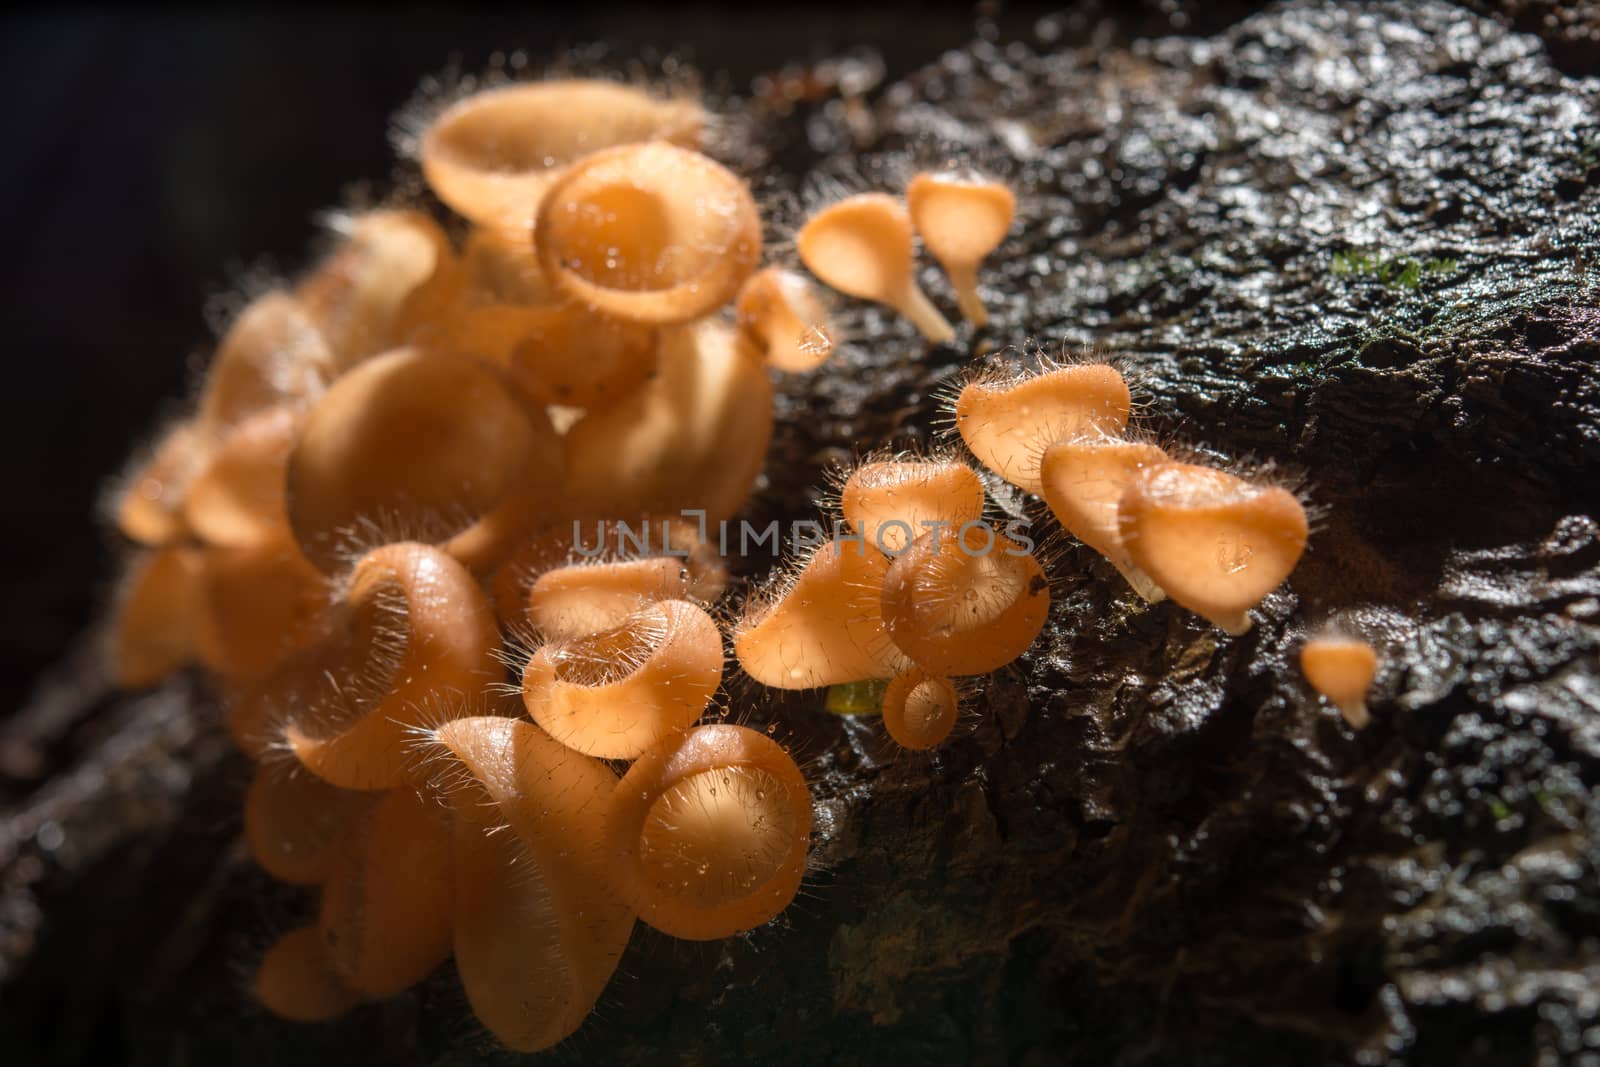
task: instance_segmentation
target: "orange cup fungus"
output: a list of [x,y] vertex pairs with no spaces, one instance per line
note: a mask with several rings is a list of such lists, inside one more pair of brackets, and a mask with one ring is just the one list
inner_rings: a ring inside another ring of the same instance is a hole
[[511,231],[528,228],[548,187],[575,163],[599,151],[621,145],[661,140],[687,148],[698,148],[707,116],[695,100],[660,98],[646,91],[603,80],[561,79],[497,87],[470,95],[442,111],[425,129],[418,145],[422,172],[433,192],[456,212],[478,224]]
[[1015,195],[1001,183],[941,173],[920,173],[908,185],[906,199],[912,221],[926,248],[940,263],[951,282],[964,317],[978,327],[987,324],[988,316],[977,287],[977,273],[984,259],[998,247],[1011,227],[1016,207]]
[[1286,579],[1303,553],[1309,534],[1308,518],[1298,499],[1286,489],[1258,485],[1222,471],[1188,464],[1164,463],[1141,470],[1125,488],[1118,507],[1119,534],[1132,560],[1178,603],[1236,636],[1252,626],[1246,612]]
[[813,370],[827,360],[833,348],[827,311],[807,280],[796,272],[769,266],[757,272],[744,282],[737,296],[736,313],[741,330],[763,354],[768,364],[784,372],[803,372]]
[[260,1003],[276,1016],[298,1022],[324,1022],[345,1014],[359,1002],[359,995],[347,985],[333,967],[319,931],[314,927],[302,927],[281,937],[262,959],[255,977],[255,994]]
[[963,463],[948,461],[913,461],[885,460],[866,462],[849,473],[841,491],[841,510],[846,521],[865,538],[866,543],[893,557],[907,550],[914,540],[941,522],[953,530],[981,518],[985,502],[984,488],[976,473]]
[[882,697],[882,714],[884,726],[892,739],[904,749],[924,750],[936,747],[949,737],[959,716],[960,700],[954,686],[948,679],[929,675],[914,667],[890,681]]
[[723,938],[763,924],[784,909],[794,897],[804,873],[812,815],[808,787],[791,757],[768,736],[741,726],[704,725],[641,754],[612,793],[605,829],[615,886],[646,923],[670,935],[692,940]]
[[1017,487],[1036,494],[1042,490],[1039,469],[1044,452],[1053,443],[1091,433],[1120,434],[1128,423],[1132,400],[1124,379],[1114,368],[1105,365],[1085,364],[1062,367],[1019,378],[978,378],[961,389],[954,406],[957,429],[970,450],[986,467]]
[[864,193],[842,199],[820,210],[805,223],[796,236],[796,249],[805,266],[827,285],[851,296],[885,305],[906,317],[930,342],[942,344],[954,341],[954,330],[915,282],[913,227],[910,216],[901,202],[884,193]]
[[1376,651],[1367,641],[1328,634],[1308,640],[1301,650],[1300,663],[1304,674],[1315,690],[1335,705],[1347,723],[1354,729],[1362,729],[1371,721],[1365,698],[1376,676],[1380,660]]
[[1134,565],[1123,543],[1118,511],[1123,492],[1140,470],[1168,461],[1166,453],[1155,445],[1092,433],[1056,443],[1045,449],[1040,464],[1041,494],[1063,527],[1091,548],[1105,557],[1146,601],[1157,602],[1166,596],[1150,577]]

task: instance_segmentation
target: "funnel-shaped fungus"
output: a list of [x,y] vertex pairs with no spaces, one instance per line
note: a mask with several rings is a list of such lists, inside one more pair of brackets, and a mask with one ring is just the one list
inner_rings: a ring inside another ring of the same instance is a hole
[[615,885],[648,924],[673,936],[699,941],[729,936],[768,922],[792,901],[805,869],[811,818],[810,794],[796,764],[773,739],[747,728],[720,724],[699,727],[640,756],[618,785],[608,814],[606,840],[611,851]]
[[191,422],[176,425],[161,439],[148,459],[134,470],[114,502],[113,517],[119,531],[135,542],[149,546],[165,546],[177,541],[186,533],[182,513],[183,505],[189,482],[206,457],[205,438]]
[[663,331],[659,374],[616,407],[584,416],[565,435],[567,496],[580,513],[594,516],[677,515],[686,509],[704,509],[708,525],[730,517],[740,509],[764,463],[773,422],[773,392],[767,369],[730,326],[711,320]]
[[419,212],[383,210],[359,216],[350,223],[347,239],[301,283],[295,294],[327,344],[337,368],[345,370],[365,358],[408,341],[430,341],[450,304],[457,299],[464,279],[448,238],[434,220]]
[[751,276],[740,289],[736,303],[736,313],[740,327],[751,341],[763,354],[768,364],[783,372],[796,373],[813,370],[827,360],[834,348],[826,309],[808,281],[796,272],[769,266]]
[[111,655],[116,683],[125,689],[153,685],[195,657],[194,619],[199,576],[199,554],[193,549],[178,547],[147,551],[126,569],[114,625]]
[[944,524],[952,532],[966,523],[981,518],[985,502],[984,489],[976,473],[964,463],[933,461],[876,461],[863,464],[850,473],[841,492],[841,509],[845,519],[873,546],[891,556],[903,553],[916,538],[930,531],[934,524]]
[[371,997],[395,996],[424,978],[450,955],[453,896],[450,819],[445,807],[409,788],[389,790],[346,830],[334,847],[334,859],[323,888],[318,927],[332,969],[355,991]]
[[307,673],[333,678],[332,690],[297,712],[285,729],[285,738],[302,765],[331,783],[349,789],[386,789],[402,785],[415,770],[408,758],[411,733],[440,699],[459,701],[476,693],[500,674],[493,656],[500,642],[489,605],[471,574],[443,552],[417,543],[397,543],[374,550],[356,564],[343,597],[330,619],[329,636]]
[[796,248],[806,267],[827,285],[849,295],[888,306],[908,318],[929,341],[942,344],[954,341],[954,330],[916,283],[912,222],[903,204],[884,193],[865,193],[845,198],[819,211],[807,221],[796,236]]
[[1308,640],[1301,650],[1300,661],[1303,672],[1313,687],[1336,706],[1347,723],[1354,729],[1363,729],[1371,718],[1366,704],[1366,695],[1376,675],[1379,663],[1376,651],[1369,643],[1357,639],[1335,636],[1325,636]]
[[473,361],[404,348],[367,361],[338,380],[309,412],[288,462],[288,515],[306,557],[331,574],[348,558],[349,539],[364,521],[399,525],[401,534],[457,536],[501,508],[520,512],[532,506],[526,498],[545,499],[529,482],[554,482],[561,447],[543,411],[525,401],[495,368]]
[[867,678],[890,678],[905,667],[904,658],[887,638],[878,600],[890,563],[881,552],[849,542],[831,541],[817,548],[790,584],[775,595],[755,601],[734,632],[734,651],[744,671],[763,685],[785,689],[804,689],[852,682]]
[[700,143],[706,116],[697,102],[687,99],[662,99],[635,88],[600,80],[571,79],[545,81],[495,88],[466,97],[441,113],[424,132],[420,145],[422,172],[437,197],[462,215],[482,225],[507,230],[527,229],[548,186],[574,162],[592,153],[620,145],[663,139],[692,149]]
[[933,531],[920,537],[889,566],[882,585],[881,616],[895,645],[924,671],[944,676],[985,674],[1015,660],[1034,642],[1049,612],[1049,586],[1036,559],[1019,543],[980,524],[970,524],[958,531]]
[[358,1003],[359,997],[334,970],[317,927],[308,926],[287,933],[271,947],[261,961],[255,977],[255,995],[261,1005],[278,1017],[298,1022],[324,1022],[344,1015]]
[[981,378],[964,386],[955,404],[956,426],[969,449],[984,465],[1010,483],[1035,494],[1042,490],[1038,469],[1045,449],[1055,442],[1095,433],[1115,436],[1125,429],[1131,409],[1131,396],[1123,378],[1114,368],[1100,364],[1071,365],[1020,378]]
[[340,789],[291,764],[259,766],[245,796],[244,815],[245,838],[252,858],[275,879],[293,884],[316,885],[327,877],[334,861],[332,847],[348,826],[363,816],[375,798],[374,794]]
[[534,243],[545,275],[562,294],[609,316],[647,324],[683,323],[705,315],[728,302],[759,262],[762,242],[760,216],[743,180],[706,156],[661,141],[615,148],[583,158],[547,189],[536,220]]
[[721,682],[723,663],[721,636],[712,618],[700,607],[682,600],[668,600],[645,608],[612,629],[543,646],[532,655],[522,675],[523,698],[530,717],[559,742],[582,753],[605,758],[630,759],[689,727],[701,715]]
[[1221,471],[1195,465],[1168,463],[1141,470],[1124,491],[1117,510],[1121,538],[1134,564],[1150,576],[1176,602],[1236,636],[1247,631],[1252,624],[1246,612],[1288,577],[1304,551],[1309,531],[1306,514],[1298,499],[1286,489],[1257,485]]
[[882,697],[882,716],[884,725],[893,740],[905,749],[924,750],[938,746],[949,736],[959,715],[959,696],[949,679],[929,675],[917,668],[913,668],[891,680]]
[[198,405],[197,422],[208,434],[216,434],[262,410],[282,405],[299,406],[313,399],[333,375],[333,359],[326,342],[299,301],[286,291],[272,291],[256,299],[239,314],[220,344],[206,372],[205,385]]
[[284,658],[314,637],[319,619],[331,600],[329,581],[303,558],[293,542],[282,541],[257,547],[204,549],[200,557],[193,610],[194,642],[202,664],[231,682],[242,683],[262,679]]
[[1133,564],[1124,546],[1118,520],[1118,508],[1124,490],[1141,469],[1168,461],[1165,451],[1154,445],[1091,433],[1048,446],[1040,463],[1041,494],[1064,528],[1107,559],[1120,572],[1139,596],[1152,603],[1166,598],[1160,587]]
[[299,425],[296,412],[285,406],[263,409],[243,418],[221,438],[221,442],[190,482],[182,511],[188,527],[199,539],[213,546],[247,547],[287,541],[292,537],[285,508],[286,467]]
[[452,934],[456,965],[475,1015],[507,1048],[533,1052],[554,1045],[579,1028],[613,974],[633,927],[634,914],[610,887],[604,849],[604,820],[617,779],[601,762],[565,749],[527,722],[495,717],[459,719],[441,726],[435,736],[465,768],[450,792],[456,819],[454,850],[457,906]]
[[906,196],[911,219],[926,248],[941,264],[955,289],[963,315],[977,327],[986,324],[988,316],[977,288],[977,273],[983,261],[1003,241],[1012,224],[1017,201],[1010,190],[997,182],[965,179],[947,174],[921,173],[910,182]]
[[599,563],[582,563],[550,569],[531,584],[526,603],[527,618],[547,640],[587,637],[617,627],[636,612],[658,601],[687,596],[689,574],[683,560],[676,557],[653,556],[638,559]]

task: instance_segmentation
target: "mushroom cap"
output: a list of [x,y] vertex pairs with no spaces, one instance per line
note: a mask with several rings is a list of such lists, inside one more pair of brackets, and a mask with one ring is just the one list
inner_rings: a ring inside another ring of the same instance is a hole
[[767,267],[754,273],[739,290],[736,301],[736,314],[741,330],[764,355],[769,366],[788,373],[800,373],[815,369],[830,357],[833,347],[827,310],[809,282],[796,272],[777,267]]
[[1034,642],[1048,615],[1050,600],[1048,584],[1036,559],[1017,542],[971,523],[956,532],[932,531],[920,537],[888,567],[882,586],[881,615],[894,644],[923,671],[943,676],[986,674],[1014,660]]
[[660,372],[645,386],[614,407],[585,415],[566,432],[566,497],[579,514],[610,517],[642,514],[676,516],[686,510],[703,509],[709,525],[734,515],[745,501],[764,463],[773,423],[773,389],[766,367],[732,327],[712,319],[661,332]]
[[126,568],[121,583],[112,635],[112,670],[118,686],[132,689],[154,684],[193,659],[196,654],[194,628],[200,564],[199,551],[183,546],[142,551]]
[[1053,443],[1095,432],[1117,436],[1126,426],[1131,409],[1131,397],[1123,377],[1112,367],[1095,363],[1063,367],[1015,380],[976,380],[963,387],[955,406],[956,424],[964,441],[980,462],[1007,481],[1028,492],[1040,493],[1039,467],[1044,451]]
[[400,534],[457,536],[516,496],[526,500],[536,486],[555,480],[551,465],[560,455],[560,443],[542,410],[526,402],[496,369],[476,361],[404,348],[369,360],[339,379],[314,406],[302,426],[287,467],[288,512],[295,535],[310,560],[331,574],[346,560],[347,541],[363,522],[398,525]]
[[725,937],[761,925],[782,911],[795,895],[804,872],[812,818],[810,793],[797,766],[782,748],[764,734],[739,726],[717,724],[698,727],[641,755],[618,784],[608,812],[606,842],[611,852],[614,884],[648,924],[673,936],[699,941]]
[[571,165],[592,153],[625,144],[662,140],[693,149],[700,145],[706,116],[697,100],[660,98],[643,90],[603,80],[559,79],[493,88],[467,96],[442,112],[424,132],[419,148],[424,179],[439,198],[462,215],[484,225],[499,228],[526,226],[534,217],[546,188]]
[[910,218],[930,253],[946,267],[976,265],[1003,241],[1012,224],[1016,206],[1015,196],[1007,187],[997,182],[966,179],[944,173],[922,173],[913,178],[907,188],[906,196]]
[[256,546],[206,548],[200,554],[196,580],[192,622],[195,647],[201,662],[210,670],[240,685],[265,678],[281,661],[315,637],[319,619],[333,597],[329,580],[306,560],[291,541],[275,541]]
[[1281,488],[1257,485],[1222,471],[1190,464],[1166,463],[1141,469],[1124,490],[1118,509],[1119,534],[1134,564],[1156,581],[1177,603],[1233,633],[1241,633],[1250,626],[1246,613],[1289,576],[1304,551],[1310,530],[1304,509],[1295,495]]
[[894,305],[913,277],[913,234],[910,216],[901,201],[887,194],[874,192],[855,195],[836,201],[811,216],[796,235],[796,249],[805,267],[830,287],[854,297]]
[[553,286],[566,297],[612,317],[655,325],[683,323],[703,316],[728,302],[759,263],[762,244],[760,216],[746,184],[729,170],[697,152],[659,141],[613,148],[584,158],[546,189],[535,224],[534,243],[542,269]]
[[904,658],[886,635],[879,599],[889,560],[873,548],[832,540],[817,548],[782,595],[752,612],[734,631],[734,651],[745,672],[763,685],[785,689],[804,689],[853,682],[866,678],[890,678],[905,667]]
[[451,830],[447,811],[412,788],[388,790],[345,830],[334,847],[334,859],[323,887],[318,923],[322,944],[333,969],[353,990],[370,997],[392,997],[421,981],[450,955],[454,897],[451,861]]
[[297,1022],[324,1022],[345,1014],[359,1003],[359,995],[346,984],[333,968],[319,930],[313,925],[288,932],[276,941],[259,964],[254,983],[255,996],[261,1005],[278,1017]]
[[284,290],[273,290],[255,299],[234,320],[208,367],[197,413],[197,423],[207,434],[215,434],[257,412],[282,405],[300,406],[314,398],[333,375],[333,358],[327,343],[298,299]]
[[667,600],[645,607],[613,629],[542,646],[532,655],[522,674],[523,696],[529,716],[559,742],[587,755],[613,759],[631,759],[689,727],[703,712],[721,683],[724,650],[716,624],[702,608],[683,600]]
[[1359,729],[1367,723],[1366,696],[1376,676],[1380,658],[1371,644],[1358,639],[1339,636],[1322,636],[1307,641],[1300,651],[1300,667],[1313,688],[1337,706],[1352,726]]
[[926,750],[937,746],[949,737],[959,715],[960,699],[949,679],[929,675],[914,667],[892,679],[884,693],[882,708],[883,722],[892,739],[902,747],[913,750]]
[[840,506],[845,519],[865,537],[867,543],[892,556],[904,552],[916,538],[930,531],[927,523],[946,523],[953,529],[981,517],[986,499],[981,480],[969,466],[960,462],[887,460],[864,463],[851,472],[843,486]]
[[324,880],[332,869],[334,844],[352,822],[364,816],[376,794],[339,789],[291,763],[258,766],[245,796],[244,813],[245,839],[253,860],[275,879],[293,884],[314,885]]
[[1092,433],[1053,444],[1046,449],[1040,463],[1041,495],[1066,530],[1113,563],[1142,597],[1160,599],[1154,582],[1135,567],[1122,542],[1117,513],[1123,492],[1140,470],[1169,460],[1165,452],[1155,445]]
[[177,424],[166,432],[146,459],[135,467],[113,503],[113,518],[119,531],[134,542],[151,547],[170,545],[187,534],[182,512],[189,483],[208,455],[212,443],[196,424],[185,421]]
[[689,575],[684,562],[680,557],[653,556],[636,559],[574,564],[550,569],[532,583],[526,599],[527,618],[548,640],[578,639],[612,630],[627,621],[633,614],[659,601],[684,597],[688,592]]
[[300,417],[293,408],[281,405],[256,411],[242,418],[226,432],[191,480],[184,501],[183,514],[186,525],[200,540],[212,545],[247,547],[291,540],[285,501],[287,461],[298,432]]

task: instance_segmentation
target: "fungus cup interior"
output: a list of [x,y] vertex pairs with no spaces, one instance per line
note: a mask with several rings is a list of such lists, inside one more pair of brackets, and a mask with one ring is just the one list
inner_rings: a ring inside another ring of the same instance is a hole
[[734,632],[734,651],[744,671],[763,685],[785,689],[804,689],[895,676],[906,662],[888,638],[880,610],[880,594],[890,561],[877,550],[841,541],[830,541],[817,548],[782,594],[754,606]]
[[1135,565],[1148,574],[1173,600],[1235,635],[1246,632],[1252,623],[1246,613],[1289,576],[1304,551],[1309,533],[1308,519],[1298,499],[1285,489],[1257,485],[1222,471],[1196,465],[1168,463],[1142,469],[1124,490],[1118,509],[1119,533]]
[[1124,490],[1141,470],[1167,461],[1166,453],[1157,446],[1098,434],[1091,434],[1052,444],[1045,451],[1040,463],[1041,495],[1066,530],[1110,561],[1142,598],[1155,603],[1166,596],[1156,583],[1134,565],[1123,543],[1117,512]]
[[766,735],[743,727],[721,724],[698,727],[643,754],[626,773],[614,794],[606,823],[616,885],[647,923],[673,936],[699,941],[729,936],[767,922],[792,900],[804,871],[811,823],[810,795],[802,775],[786,752]]
[[762,247],[760,219],[748,189],[737,176],[706,156],[662,142],[617,147],[587,156],[547,189],[536,221],[534,242],[545,277],[568,298],[620,319],[651,324],[682,323],[703,316],[729,301],[758,264]]
[[722,637],[711,617],[700,607],[682,600],[667,600],[645,608],[612,629],[540,647],[531,657],[522,675],[524,701],[530,717],[563,745],[591,756],[629,760],[691,725],[702,714],[721,681],[723,665]]
[[1123,377],[1111,366],[1087,364],[1064,367],[1017,379],[999,381],[980,379],[967,384],[960,392],[955,407],[957,428],[970,450],[988,468],[1018,488],[1035,493],[1042,491],[1039,468],[1044,451],[1053,443],[1096,433],[1116,437],[1126,428],[1131,409],[1131,397]]
[[989,181],[964,179],[951,174],[917,174],[906,190],[910,216],[926,247],[941,264],[957,293],[963,315],[977,326],[985,324],[988,316],[977,290],[977,272],[983,260],[1001,244],[1012,224],[1016,205],[1015,196],[1004,185]]
[[888,567],[882,584],[881,615],[895,645],[923,671],[950,676],[985,674],[1015,660],[1033,643],[1047,618],[1050,600],[1048,584],[1036,559],[1021,544],[974,523],[954,533],[933,531],[923,535]]
[[811,216],[796,235],[796,249],[804,265],[827,285],[851,296],[887,305],[909,319],[929,341],[942,344],[954,341],[954,329],[920,289],[915,280],[913,233],[909,214],[898,200],[884,193],[865,193],[841,199]]
[[916,667],[894,677],[885,690],[882,700],[882,716],[885,727],[893,740],[902,747],[912,750],[926,750],[937,746],[949,737],[958,718],[960,701],[953,684],[947,679],[929,675]]
[[488,227],[513,228],[530,224],[546,189],[568,166],[593,152],[625,144],[661,140],[688,148],[699,147],[706,116],[696,100],[660,98],[646,91],[603,80],[561,79],[494,88],[464,98],[442,112],[423,133],[420,146],[421,167],[426,181],[439,198],[462,215]]

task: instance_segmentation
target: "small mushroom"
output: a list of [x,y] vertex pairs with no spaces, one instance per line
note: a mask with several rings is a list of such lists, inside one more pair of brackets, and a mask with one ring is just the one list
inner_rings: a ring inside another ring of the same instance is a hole
[[845,480],[841,494],[841,509],[845,519],[874,547],[893,557],[907,550],[915,539],[941,523],[952,531],[981,517],[985,501],[983,485],[975,472],[964,463],[949,461],[886,460],[866,462],[852,471]]
[[769,266],[753,274],[740,289],[736,301],[736,314],[741,329],[772,367],[787,373],[799,373],[813,370],[828,359],[834,348],[827,311],[807,280],[796,272]]
[[1328,634],[1308,640],[1301,650],[1300,661],[1303,672],[1313,688],[1335,705],[1351,728],[1359,730],[1365,728],[1371,720],[1365,699],[1376,675],[1380,658],[1371,644],[1358,639]]
[[963,316],[976,327],[986,325],[988,316],[977,287],[977,273],[984,259],[998,247],[1011,227],[1016,207],[1015,195],[1004,185],[991,181],[965,178],[946,173],[918,173],[907,187],[907,202],[911,219],[928,250],[941,264],[955,289]]
[[893,740],[902,747],[912,750],[927,750],[938,746],[948,738],[959,716],[960,700],[955,688],[948,679],[929,675],[918,668],[913,668],[891,680],[883,695],[882,716],[885,727]]
[[1113,367],[1099,364],[1078,364],[1020,377],[980,377],[970,382],[960,391],[955,404],[956,425],[962,438],[979,461],[1006,481],[1028,492],[1039,493],[1043,489],[1038,470],[1045,450],[1056,442],[1094,433],[1117,436],[1125,429],[1131,409],[1131,397],[1124,379]]
[[1119,571],[1138,595],[1150,603],[1166,599],[1163,590],[1133,564],[1122,541],[1117,515],[1123,491],[1141,469],[1168,461],[1165,451],[1154,445],[1091,433],[1054,444],[1045,450],[1040,465],[1041,495],[1065,529],[1106,558]]

